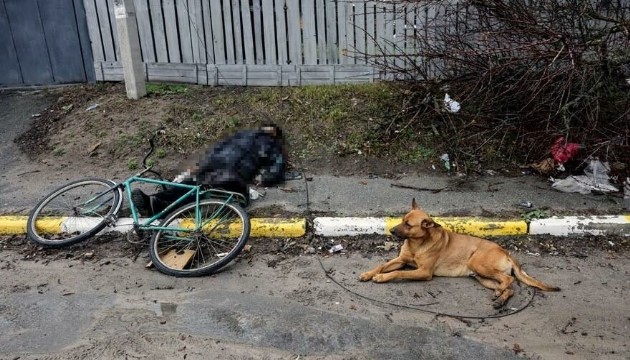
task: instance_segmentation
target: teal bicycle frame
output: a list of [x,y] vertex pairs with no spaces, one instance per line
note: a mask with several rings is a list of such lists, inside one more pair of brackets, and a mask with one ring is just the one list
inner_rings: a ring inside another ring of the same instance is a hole
[[[151,169],[145,169],[139,173],[114,186],[112,189],[101,193],[88,200],[85,205],[92,204],[95,200],[100,198],[107,193],[120,187],[124,188],[126,193],[133,220],[134,225],[137,229],[144,230],[163,230],[189,232],[197,231],[205,225],[201,223],[201,214],[199,204],[201,199],[209,193],[218,195],[222,193],[222,196],[214,196],[218,199],[220,198],[225,203],[229,203],[239,195],[235,193],[216,189],[202,190],[200,185],[191,185],[143,177],[139,176]],[[188,189],[188,191],[160,212],[141,222],[136,206],[133,201],[131,196],[132,188],[132,184],[137,182],[176,187]],[[196,207],[195,212],[195,229],[185,228],[164,227],[151,224],[187,200],[194,194]],[[215,213],[220,213],[224,206],[215,211]],[[103,203],[94,205],[98,208]],[[211,218],[206,221],[213,220]]]
[[[146,178],[135,175],[118,185],[125,187],[134,223],[142,230],[164,230],[190,232],[197,231],[205,225],[201,223],[201,215],[199,205],[200,200],[206,193],[218,192],[227,194],[227,198],[223,201],[227,203],[233,200],[235,194],[218,190],[201,190],[200,185],[191,185],[171,182],[169,181]],[[131,194],[132,186],[130,185],[137,182],[170,186],[188,189],[188,191],[164,209],[141,223],[136,207],[132,200]],[[195,229],[166,227],[151,225],[152,223],[184,202],[193,194],[195,197],[196,209]],[[217,210],[218,214],[224,208],[222,207]]]

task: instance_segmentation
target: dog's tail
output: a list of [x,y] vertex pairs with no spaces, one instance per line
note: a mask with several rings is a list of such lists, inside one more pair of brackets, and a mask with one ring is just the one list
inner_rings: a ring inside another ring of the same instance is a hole
[[552,286],[542,282],[532,277],[522,270],[520,265],[517,260],[510,256],[509,257],[510,261],[512,264],[513,271],[517,279],[522,282],[530,286],[535,287],[544,291],[560,291],[559,287]]

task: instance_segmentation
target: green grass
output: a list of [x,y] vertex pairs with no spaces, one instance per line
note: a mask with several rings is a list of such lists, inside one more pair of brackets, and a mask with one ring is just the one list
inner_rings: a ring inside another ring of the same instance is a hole
[[52,154],[55,156],[61,156],[65,154],[65,149],[61,147],[57,147],[52,150]]
[[[406,117],[400,111],[404,94],[401,89],[388,83],[289,87],[229,88],[187,87],[183,85],[161,84],[151,84],[151,91],[156,94],[180,94],[186,92],[185,96],[169,98],[166,110],[158,121],[166,126],[167,132],[159,138],[155,155],[158,159],[177,154],[186,156],[242,129],[253,128],[264,123],[272,122],[281,126],[286,134],[290,157],[303,159],[353,155],[386,156],[409,162],[424,161],[435,157],[434,138],[408,129],[404,134],[396,134],[391,124]],[[142,142],[149,134],[149,128],[141,124],[136,124],[137,130],[120,136],[116,141],[115,151],[118,156],[127,156],[143,146]]]
[[146,85],[147,95],[164,95],[181,94],[185,93],[189,91],[189,86],[181,84],[161,83],[147,83]]
[[138,169],[138,163],[136,159],[129,159],[127,162],[127,168],[130,170],[134,170]]

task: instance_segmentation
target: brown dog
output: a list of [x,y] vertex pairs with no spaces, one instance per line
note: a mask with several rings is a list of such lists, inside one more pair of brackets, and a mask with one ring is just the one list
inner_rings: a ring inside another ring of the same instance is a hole
[[[513,294],[511,287],[514,279],[510,274],[515,273],[517,279],[526,284],[547,291],[560,291],[558,287],[548,285],[527,275],[521,268],[518,262],[505,250],[495,243],[481,238],[450,232],[434,222],[428,214],[419,208],[413,198],[412,205],[412,210],[404,216],[402,223],[394,227],[389,231],[395,236],[404,240],[398,257],[359,276],[361,281],[385,282],[398,279],[417,280],[431,280],[433,276],[444,276],[451,277],[474,276],[483,286],[494,290],[495,301],[494,308],[501,308]],[[407,264],[417,268],[414,270],[399,271]]]

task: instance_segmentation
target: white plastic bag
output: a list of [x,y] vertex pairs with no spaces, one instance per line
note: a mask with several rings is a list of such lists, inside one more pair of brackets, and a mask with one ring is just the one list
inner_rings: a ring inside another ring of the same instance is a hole
[[553,182],[552,187],[557,190],[568,193],[573,192],[584,194],[588,194],[593,191],[606,192],[615,192],[619,191],[616,187],[610,184],[609,179],[610,179],[609,175],[610,167],[608,162],[602,162],[593,158],[583,172],[586,175],[570,176],[564,179],[555,179],[551,178]]
[[444,104],[447,110],[448,111],[452,113],[457,113],[461,108],[460,103],[454,100],[450,97],[448,93],[446,93],[444,99]]

